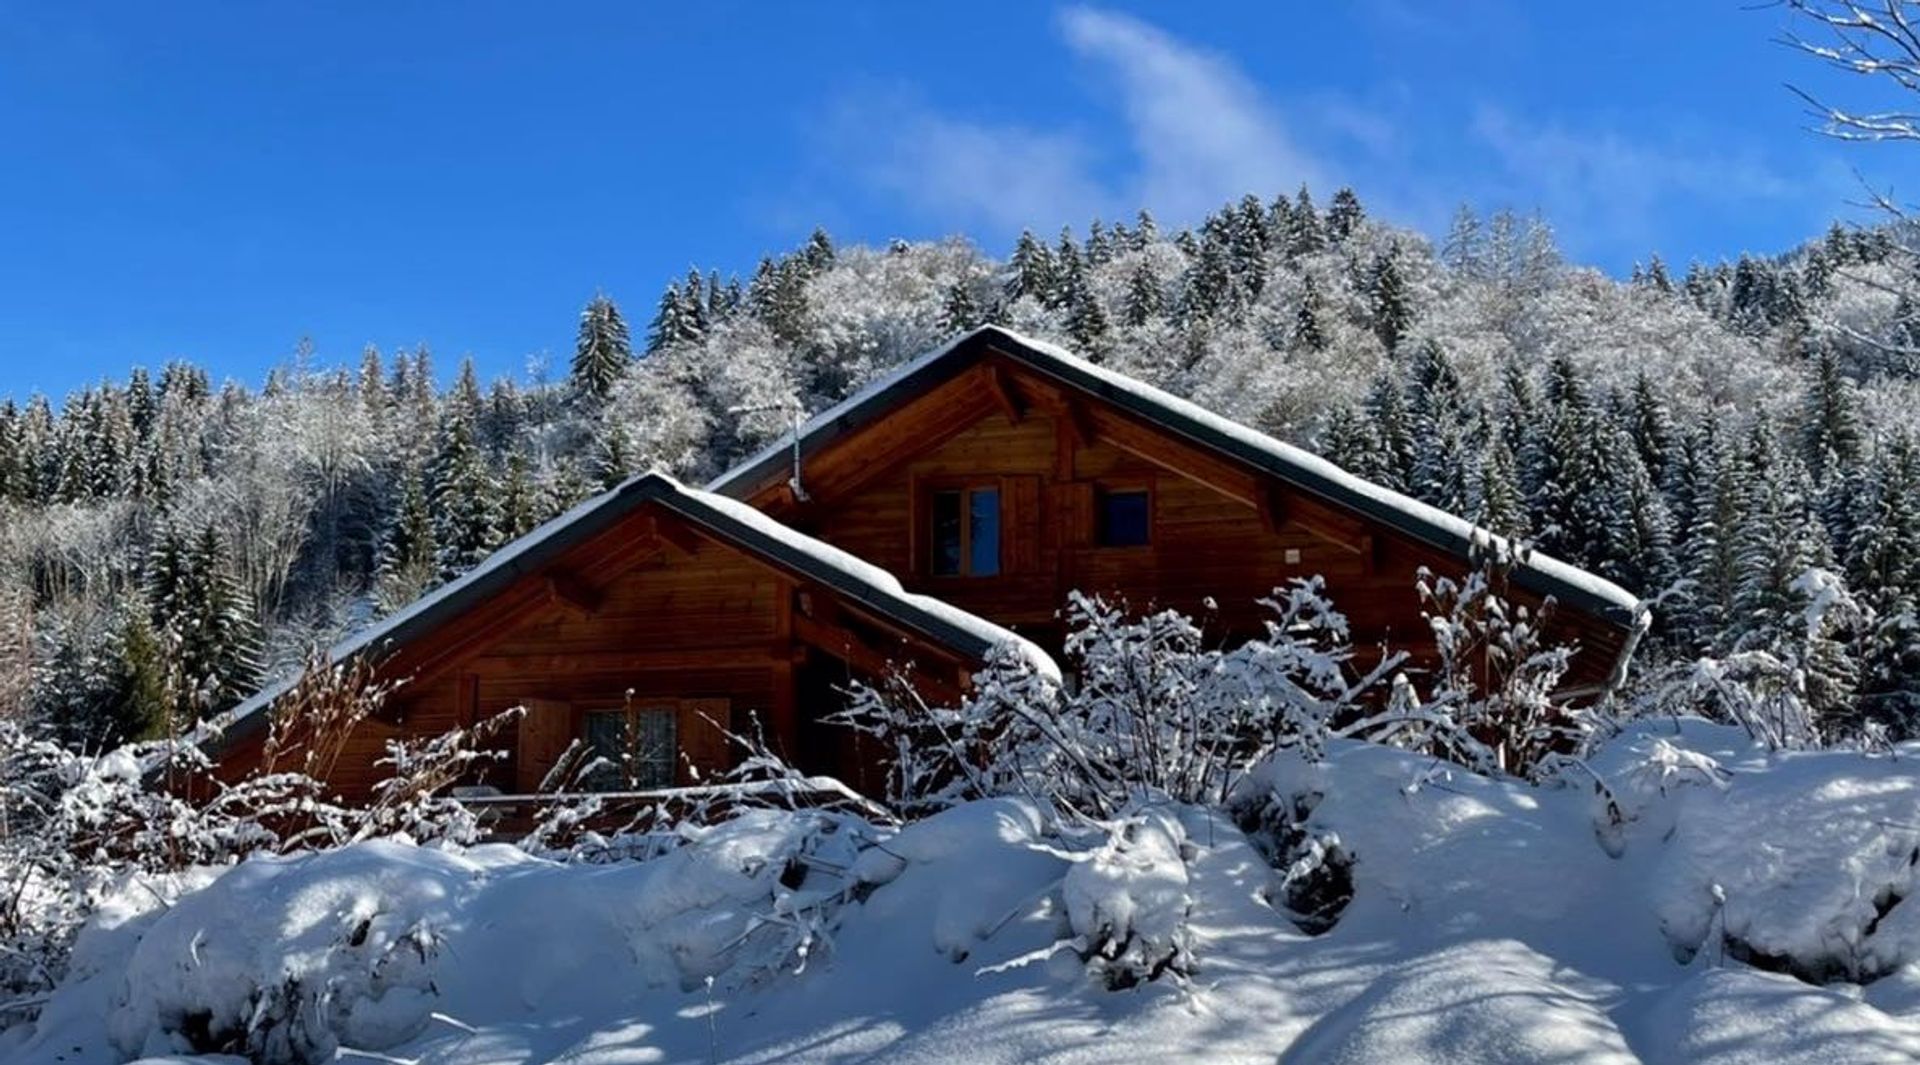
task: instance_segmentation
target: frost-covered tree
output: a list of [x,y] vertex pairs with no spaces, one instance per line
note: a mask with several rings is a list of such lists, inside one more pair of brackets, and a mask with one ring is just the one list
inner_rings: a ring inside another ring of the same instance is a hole
[[597,400],[605,397],[632,361],[633,356],[628,326],[614,301],[603,294],[597,294],[582,310],[570,373],[571,384],[583,395]]

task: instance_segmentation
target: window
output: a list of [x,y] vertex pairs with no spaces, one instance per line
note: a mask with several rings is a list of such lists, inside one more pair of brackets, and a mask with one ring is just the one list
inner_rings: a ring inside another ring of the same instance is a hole
[[999,489],[991,487],[935,490],[929,497],[930,549],[929,553],[930,571],[937,576],[995,576],[1001,569],[1001,505]]
[[640,790],[669,787],[674,785],[678,751],[676,710],[671,708],[636,708],[586,712],[584,716],[584,739],[594,758],[605,761],[582,781],[589,791]]
[[1097,542],[1102,546],[1116,547],[1147,545],[1150,541],[1151,517],[1150,493],[1144,489],[1123,490],[1106,490],[1098,493],[1097,510]]

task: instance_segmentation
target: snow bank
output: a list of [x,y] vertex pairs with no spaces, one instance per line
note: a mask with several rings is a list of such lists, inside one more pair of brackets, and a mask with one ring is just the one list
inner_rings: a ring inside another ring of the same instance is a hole
[[1429,1065],[1537,1065],[1544,1062],[1577,1061],[1591,1065],[1632,1065],[1639,1061],[1606,1010],[1605,999],[1612,988],[1559,967],[1553,960],[1514,941],[1495,940],[1457,947],[1406,961],[1344,1008],[1327,1017],[1292,1048],[1290,1060],[1338,1065],[1417,1062]]
[[1920,958],[1920,903],[1900,904],[1915,891],[1920,865],[1920,760],[1833,752],[1782,754],[1763,772],[1731,772],[1721,786],[1687,788],[1677,797],[1673,833],[1649,887],[1665,933],[1684,954],[1727,946],[1769,967],[1785,968],[1812,979],[1874,979]]
[[[1574,1061],[1855,1063],[1920,1056],[1920,912],[1910,900],[1917,747],[1893,755],[1768,754],[1737,730],[1685,721],[1648,724],[1615,740],[1557,787],[1488,780],[1409,752],[1338,742],[1321,762],[1277,758],[1248,784],[1283,820],[1253,823],[1258,835],[1291,825],[1350,857],[1351,900],[1310,936],[1283,911],[1282,869],[1221,811],[1167,804],[1139,808],[1105,826],[1061,826],[1026,799],[980,800],[895,830],[838,814],[761,812],[686,834],[683,846],[645,862],[564,866],[499,846],[436,850],[387,841],[129,887],[84,934],[73,970],[33,1028],[0,1035],[0,1063],[108,1064],[141,1054],[205,1063],[193,1050],[312,1062],[343,1051],[448,1065],[548,1062],[1019,1061],[1499,1062]],[[1837,957],[1877,980],[1830,982]]]

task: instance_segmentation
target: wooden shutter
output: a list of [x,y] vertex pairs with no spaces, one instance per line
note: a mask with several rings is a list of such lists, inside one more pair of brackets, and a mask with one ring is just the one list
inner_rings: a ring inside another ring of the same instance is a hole
[[1094,486],[1087,482],[1071,482],[1053,485],[1052,493],[1055,511],[1055,530],[1059,546],[1065,548],[1085,547],[1092,542],[1094,533]]
[[543,779],[575,739],[575,716],[571,703],[544,699],[525,699],[526,712],[519,722],[515,764],[515,790],[523,795],[537,792]]
[[1041,499],[1040,478],[1036,476],[1004,476],[1002,489],[1004,497],[1003,532],[1006,538],[1003,548],[1005,570],[1013,574],[1031,574],[1041,571]]
[[711,783],[732,764],[728,740],[724,731],[731,721],[731,702],[724,698],[682,699],[678,704],[677,732],[682,764],[675,774],[691,783],[691,777],[686,767],[690,765],[697,768],[703,783]]

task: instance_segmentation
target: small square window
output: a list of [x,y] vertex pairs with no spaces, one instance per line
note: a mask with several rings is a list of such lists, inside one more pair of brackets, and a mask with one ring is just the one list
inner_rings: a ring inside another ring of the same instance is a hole
[[1131,490],[1110,490],[1099,493],[1097,512],[1097,526],[1098,543],[1103,546],[1140,546],[1150,543],[1151,509],[1149,492],[1143,489]]

